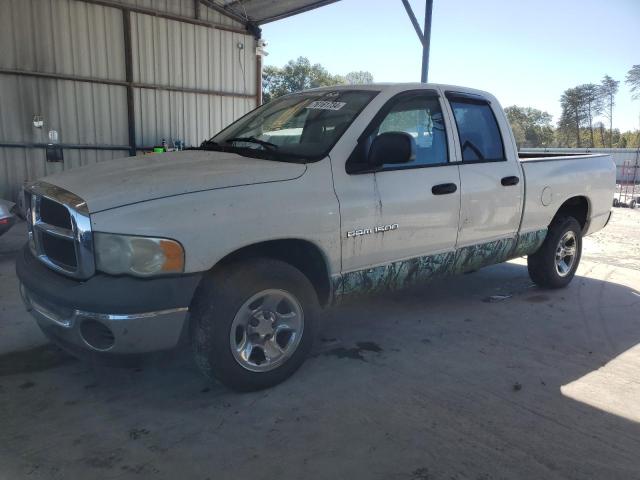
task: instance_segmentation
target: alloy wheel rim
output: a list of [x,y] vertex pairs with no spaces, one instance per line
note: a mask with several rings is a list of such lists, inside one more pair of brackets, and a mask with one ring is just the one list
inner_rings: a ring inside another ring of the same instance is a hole
[[577,241],[575,233],[572,231],[567,231],[561,238],[557,246],[555,256],[555,265],[558,275],[565,278],[571,271],[575,263],[577,251]]
[[293,355],[300,343],[304,327],[304,315],[302,307],[296,298],[289,292],[277,289],[267,289],[257,293],[244,302],[234,317],[230,332],[230,347],[235,360],[245,369],[255,372],[264,372],[272,370],[282,365]]

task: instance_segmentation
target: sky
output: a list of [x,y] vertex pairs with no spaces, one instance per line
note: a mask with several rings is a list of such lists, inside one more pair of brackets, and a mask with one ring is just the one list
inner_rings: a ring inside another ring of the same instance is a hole
[[[564,90],[585,83],[598,83],[606,73],[620,82],[614,113],[614,126],[624,131],[640,128],[640,99],[632,101],[628,86],[624,82],[626,72],[635,64],[640,64],[640,0],[434,0],[429,72],[429,81],[473,87],[492,92],[504,107],[514,105],[537,108],[552,114],[554,123],[560,118],[559,98]],[[265,65],[281,66],[291,59],[305,56],[313,63],[320,63],[333,74],[345,74],[351,71],[365,70],[371,72],[376,82],[411,82],[420,80],[421,45],[400,0],[342,0],[334,4],[263,26],[263,37],[267,43]],[[424,18],[424,0],[409,0],[421,24]]]

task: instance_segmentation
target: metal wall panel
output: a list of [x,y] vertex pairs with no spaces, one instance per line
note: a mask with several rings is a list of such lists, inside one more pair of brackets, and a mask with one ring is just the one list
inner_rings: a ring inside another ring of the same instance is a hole
[[[254,77],[256,60],[255,49],[255,39],[251,36],[176,21],[144,14],[132,13],[132,41],[134,81],[137,82],[187,88],[198,88],[255,95],[256,82]],[[224,71],[224,75],[215,74]]]
[[107,79],[124,80],[124,59],[122,14],[120,10],[73,0],[11,0],[0,16],[0,44],[3,52],[0,56],[0,68],[6,68],[31,71],[88,76]]
[[[0,74],[0,140],[7,142],[43,143],[48,141],[48,131],[52,129],[58,131],[60,143],[122,145],[127,144],[127,128],[125,87],[74,81],[27,77],[14,75]],[[41,115],[45,123],[44,128],[33,128],[33,115]]]
[[170,143],[176,140],[181,140],[188,146],[197,146],[204,140],[210,138],[234,120],[255,107],[255,99],[167,91],[140,89],[135,89],[134,96],[136,107],[136,141],[139,146],[150,147],[156,145],[160,145],[163,139]]
[[[132,42],[134,82],[184,88],[210,90],[256,96],[256,69],[255,40],[252,36],[239,34],[142,14],[132,13]],[[136,117],[136,144],[141,147],[159,145],[164,138],[169,143],[181,139],[188,146],[198,145],[202,140],[211,136],[256,105],[255,98],[240,98],[209,94],[188,93],[136,88],[134,94]]]
[[[255,39],[251,36],[135,12],[131,13],[134,82],[171,87],[242,94],[246,97],[181,92],[134,87],[136,138],[137,147],[147,147],[179,139],[190,145],[197,145],[255,106],[256,88]],[[122,10],[75,0],[7,0],[0,18],[0,68],[33,72],[80,76],[122,82],[126,80]],[[128,144],[126,86],[0,73],[0,143],[46,143],[49,129],[58,130],[60,142],[67,144],[120,146]],[[64,164],[46,163],[44,148],[0,148],[0,197],[14,199],[22,183],[56,171],[128,155],[126,150],[64,149]],[[119,0],[133,6],[194,18],[195,12],[193,0]],[[202,5],[200,11],[201,19],[234,28],[242,28],[241,24]],[[41,115],[46,123],[42,129],[33,128],[33,115]]]
[[[138,7],[153,9],[157,11],[191,18],[195,18],[194,0],[119,0],[122,3]],[[227,26],[233,28],[243,28],[243,25],[229,17],[222,14],[201,4],[200,9],[201,19],[217,24]]]

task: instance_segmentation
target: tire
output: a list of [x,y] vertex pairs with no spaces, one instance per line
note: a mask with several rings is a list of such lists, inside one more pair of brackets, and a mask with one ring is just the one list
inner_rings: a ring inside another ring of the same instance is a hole
[[[554,220],[549,228],[547,236],[539,250],[527,258],[528,271],[531,278],[539,287],[552,289],[563,288],[569,284],[574,276],[580,261],[582,248],[582,229],[576,219],[572,217],[562,217]],[[561,260],[557,260],[556,253],[569,253],[572,245],[574,249],[573,257],[563,256]],[[566,246],[561,248],[561,240]]]
[[635,209],[636,207],[636,200],[634,199],[633,201],[632,199],[629,205],[629,206],[631,209]]
[[297,269],[282,261],[265,258],[256,258],[251,260],[230,264],[219,271],[210,273],[200,285],[192,302],[190,330],[192,348],[196,363],[203,374],[237,391],[254,391],[274,386],[291,376],[303,363],[312,347],[319,308],[316,292],[308,278]]
[[620,206],[619,200],[618,199],[614,199],[613,202],[613,207],[617,207],[616,208]]

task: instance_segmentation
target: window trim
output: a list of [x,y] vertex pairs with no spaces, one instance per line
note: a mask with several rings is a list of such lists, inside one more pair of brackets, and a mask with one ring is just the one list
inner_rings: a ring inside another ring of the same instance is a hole
[[[442,97],[436,89],[415,89],[401,92],[388,99],[375,115],[357,139],[357,144],[345,163],[345,170],[348,175],[354,175],[375,173],[379,173],[388,171],[409,170],[424,168],[438,167],[452,165],[457,165],[461,162],[451,161],[450,149],[445,111]],[[443,120],[445,127],[445,137],[447,161],[435,164],[421,164],[406,166],[398,165],[373,169],[353,170],[354,166],[363,163],[354,161],[365,140],[372,134],[375,129],[379,127],[395,105],[400,101],[413,98],[411,97],[418,97],[435,98],[438,102],[443,116]]]
[[[506,162],[508,161],[505,148],[505,143],[500,124],[492,106],[491,101],[480,95],[466,92],[446,91],[445,93],[453,119],[455,123],[458,140],[460,147],[460,161],[456,162],[462,165],[467,164],[489,163]],[[497,127],[501,144],[502,158],[497,158],[470,160],[464,160],[464,154],[462,149],[462,145],[459,125],[457,120],[452,102],[463,103],[474,105],[483,105],[488,107]]]

